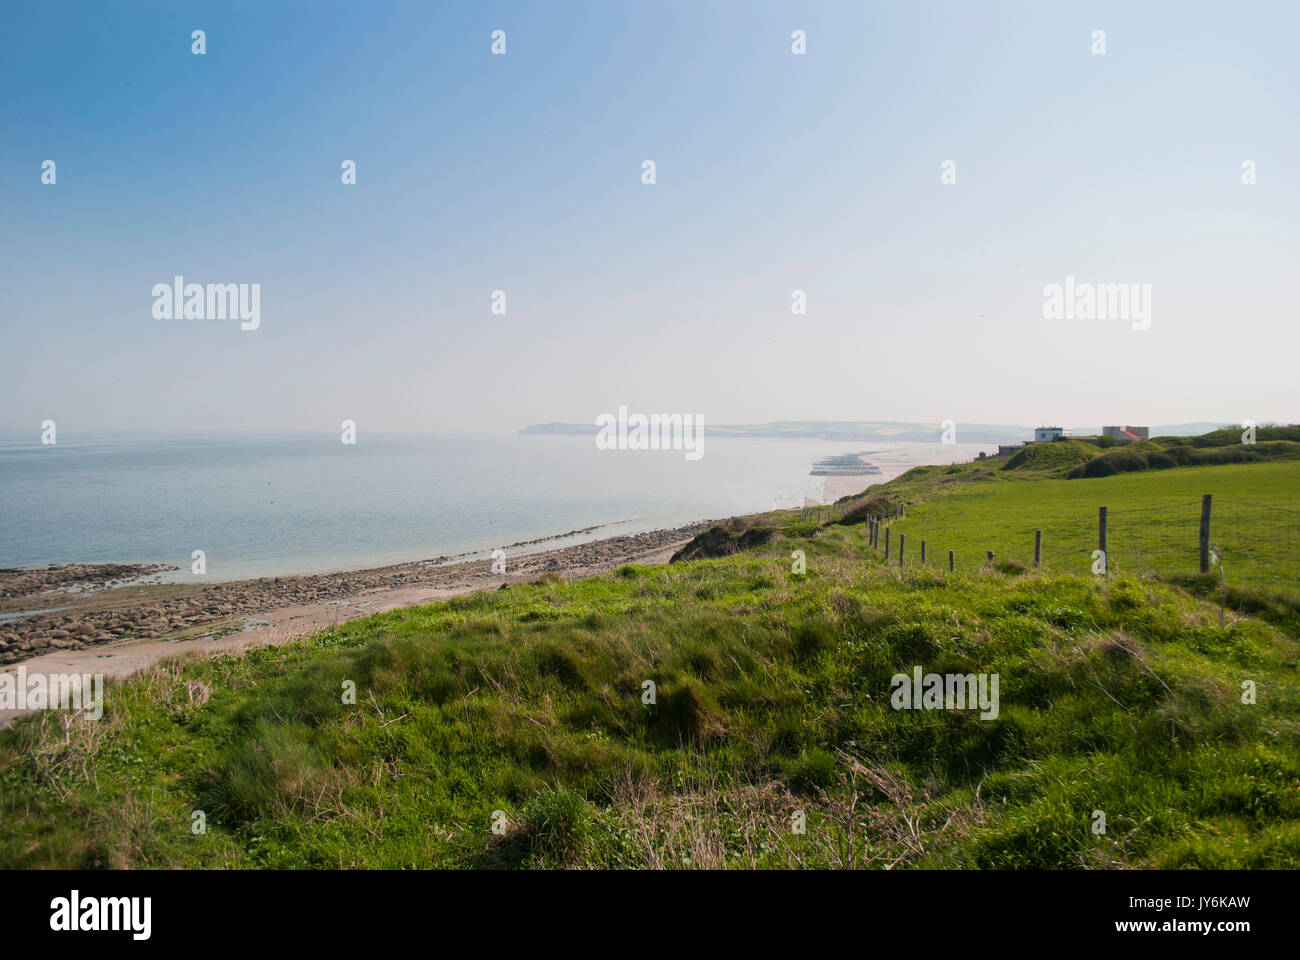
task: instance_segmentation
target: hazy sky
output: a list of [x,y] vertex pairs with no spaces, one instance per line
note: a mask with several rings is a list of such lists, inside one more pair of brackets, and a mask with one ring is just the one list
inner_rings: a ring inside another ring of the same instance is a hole
[[[512,430],[539,420],[589,421],[615,409],[700,413],[708,424],[805,418],[1080,424],[1296,419],[1300,254],[1300,3],[818,2],[230,3],[6,3],[0,6],[0,289],[4,289],[1,433],[36,438],[44,418],[58,421],[60,442],[84,431],[336,430],[345,417],[372,431]],[[196,282],[261,283],[261,329],[243,332],[236,321],[154,319],[152,287],[177,275]],[[1151,329],[1122,320],[1044,320],[1043,288],[1072,274],[1079,282],[1151,284]],[[791,314],[792,290],[807,291],[807,316]],[[206,30],[206,55],[191,54],[191,30]],[[494,289],[506,291],[506,316],[489,312]],[[357,184],[340,183],[342,161],[356,161]],[[57,184],[42,185],[42,161],[57,162]],[[506,31],[506,55],[491,55],[494,29]],[[807,54],[791,53],[793,30],[806,31]],[[1105,30],[1106,54],[1091,53],[1093,30]],[[1242,185],[1244,160],[1255,161],[1257,184]],[[656,161],[656,184],[641,183],[645,159]],[[940,183],[945,160],[956,162],[956,184]]]

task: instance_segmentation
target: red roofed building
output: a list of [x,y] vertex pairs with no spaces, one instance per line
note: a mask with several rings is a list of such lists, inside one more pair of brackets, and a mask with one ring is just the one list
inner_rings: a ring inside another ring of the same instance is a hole
[[1123,426],[1103,426],[1102,436],[1111,437],[1118,441],[1126,443],[1149,439],[1149,427]]

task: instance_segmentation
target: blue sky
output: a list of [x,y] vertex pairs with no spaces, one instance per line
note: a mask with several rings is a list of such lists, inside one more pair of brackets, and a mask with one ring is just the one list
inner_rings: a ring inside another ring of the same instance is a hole
[[[806,418],[1087,424],[1299,419],[1294,381],[1300,322],[1293,282],[1300,259],[1300,59],[1294,55],[1300,7],[1290,3],[625,3],[5,3],[0,9],[0,259],[5,367],[0,433],[32,437],[52,417],[64,438],[83,432],[332,431],[347,417],[373,432],[511,430],[537,420],[588,420],[617,408],[701,413],[707,423]],[[178,273],[195,282],[260,282],[262,328],[247,333],[228,321],[154,319],[151,288]],[[1042,288],[1070,274],[1082,281],[1152,284],[1152,328],[1136,332],[1125,320],[1045,321]],[[790,314],[791,290],[807,291],[808,315]],[[492,30],[507,31],[507,55],[490,55]],[[507,315],[489,313],[492,290],[507,291]],[[191,55],[191,30],[206,30],[207,54]],[[357,185],[340,184],[341,161],[357,162]],[[791,55],[793,29],[807,32],[807,55]],[[57,162],[57,184],[41,184],[41,161]],[[642,160],[656,161],[657,184],[641,184]],[[1258,184],[1240,183],[1245,159],[1256,161]],[[957,163],[957,184],[940,184],[943,161]],[[1106,30],[1106,55],[1089,52],[1095,29]]]

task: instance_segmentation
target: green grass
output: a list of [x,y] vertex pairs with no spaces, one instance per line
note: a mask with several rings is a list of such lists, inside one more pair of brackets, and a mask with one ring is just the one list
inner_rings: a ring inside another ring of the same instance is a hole
[[1046,443],[1030,443],[1009,456],[1003,469],[1010,471],[1031,471],[1037,474],[1046,471],[1058,472],[1063,469],[1075,467],[1101,455],[1103,451],[1098,447],[1083,441],[1069,440]]
[[[1293,619],[1235,613],[1220,630],[1218,606],[1177,585],[1122,575],[1106,579],[1052,572],[946,571],[888,566],[866,546],[862,525],[817,525],[777,512],[700,540],[725,555],[565,583],[543,583],[377,615],[279,648],[163,665],[113,689],[100,724],[43,715],[0,735],[0,865],[27,867],[1068,867],[1300,867],[1300,649]],[[1044,513],[1189,502],[1202,492],[1294,502],[1294,463],[1189,468],[1092,480],[971,480],[990,465],[922,469],[869,497],[909,502],[906,530],[940,529],[965,551],[983,550],[993,533],[1031,529]],[[998,673],[1000,716],[983,722],[974,710],[901,711],[890,708],[890,678],[920,665],[928,672]],[[791,574],[793,550],[806,553],[807,574]],[[205,812],[207,833],[192,833],[192,810]],[[644,681],[657,684],[657,703],[642,703]],[[1107,833],[1092,833],[1095,810],[1106,812]],[[790,830],[796,810],[807,815],[806,834]],[[1241,702],[1245,681],[1256,684],[1257,703]],[[342,702],[345,680],[355,684],[356,704]]]
[[920,468],[929,474],[903,478],[901,500],[908,504],[904,519],[889,521],[895,552],[899,533],[908,537],[904,562],[919,562],[919,544],[925,539],[931,563],[947,563],[947,550],[955,551],[958,564],[970,570],[983,566],[988,549],[1000,560],[1033,564],[1035,529],[1044,530],[1043,559],[1048,568],[1084,574],[1090,572],[1097,545],[1098,507],[1108,507],[1108,545],[1113,569],[1142,573],[1152,570],[1172,576],[1192,576],[1199,571],[1198,533],[1202,494],[1213,494],[1211,544],[1221,553],[1227,582],[1295,596],[1300,576],[1300,460],[1127,473],[1095,479],[1038,479],[1029,484],[986,481],[942,484],[944,468]]
[[[1297,460],[1300,456],[1300,430],[1293,428],[1272,428],[1261,432],[1277,439],[1261,439],[1251,444],[1241,443],[1234,430],[1232,442],[1212,434],[1196,438],[1157,438],[1116,448],[1097,456],[1083,458],[1068,473],[1073,478],[1110,476],[1116,473],[1168,469],[1184,466],[1203,466],[1233,463],[1252,463],[1279,460]],[[1205,442],[1219,439],[1226,442]]]

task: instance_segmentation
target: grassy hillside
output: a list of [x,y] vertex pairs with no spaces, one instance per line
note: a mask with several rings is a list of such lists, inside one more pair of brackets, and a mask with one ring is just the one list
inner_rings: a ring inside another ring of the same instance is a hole
[[1055,474],[1084,463],[1102,454],[1101,448],[1084,441],[1065,440],[1046,443],[1031,443],[1016,451],[1008,457],[1003,469],[1010,471],[1031,471],[1035,473],[1050,472]]
[[[549,582],[370,617],[278,649],[161,667],[115,690],[99,725],[47,715],[0,735],[0,863],[7,866],[616,867],[1300,867],[1300,646],[1287,613],[1231,614],[1221,630],[1218,607],[1185,588],[1148,579],[887,566],[866,544],[862,525],[819,525],[779,512],[701,536],[689,560],[570,583]],[[1082,481],[995,482],[987,464],[917,470],[860,501],[909,503],[903,526],[930,524],[974,548],[1040,510],[1092,510],[1096,503],[1180,503],[1213,488],[1286,499],[1295,464],[1183,469]],[[996,673],[1000,679],[1000,715],[981,721],[976,710],[893,710],[890,677],[917,667],[933,673]],[[193,810],[205,811],[207,833],[191,833]],[[792,551],[806,554],[806,574],[792,573]],[[657,703],[642,703],[645,680],[657,684]],[[356,704],[341,702],[345,680],[356,684]],[[1243,682],[1254,682],[1258,702],[1243,703]],[[796,810],[806,815],[806,834],[791,832]],[[1095,811],[1105,811],[1106,833],[1094,834]],[[505,833],[489,830],[498,810]]]
[[1181,466],[1201,466],[1281,460],[1300,461],[1300,428],[1265,428],[1257,431],[1256,442],[1249,444],[1241,443],[1241,431],[1219,431],[1199,437],[1164,437],[1117,447],[1081,462],[1070,471],[1069,476],[1077,478],[1110,476],[1116,473],[1168,469]]

